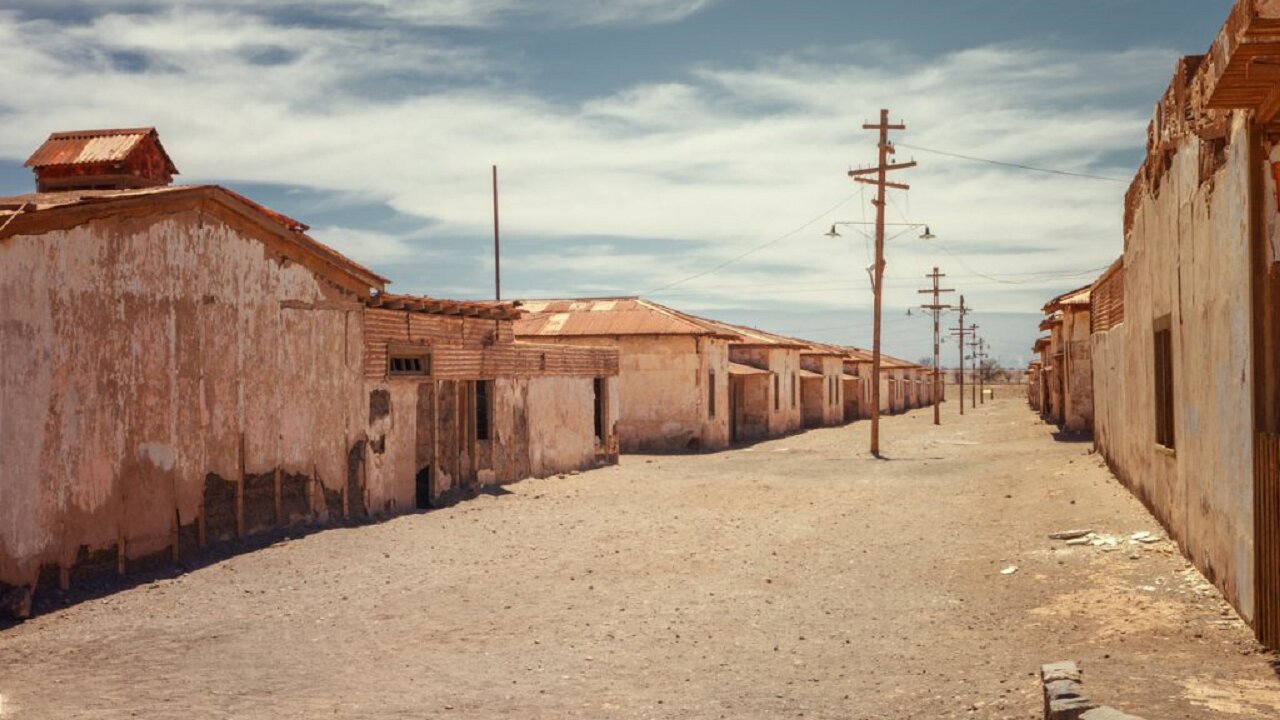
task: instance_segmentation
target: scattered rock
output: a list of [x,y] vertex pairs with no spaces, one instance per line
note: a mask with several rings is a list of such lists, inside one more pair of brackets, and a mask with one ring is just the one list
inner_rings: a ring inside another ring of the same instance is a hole
[[999,571],[1001,574],[1006,576],[1011,575],[1017,572],[1019,568],[1015,565],[1011,565]]
[[1049,539],[1056,540],[1073,540],[1083,538],[1093,533],[1092,529],[1079,529],[1075,530],[1071,530],[1056,532],[1049,535]]

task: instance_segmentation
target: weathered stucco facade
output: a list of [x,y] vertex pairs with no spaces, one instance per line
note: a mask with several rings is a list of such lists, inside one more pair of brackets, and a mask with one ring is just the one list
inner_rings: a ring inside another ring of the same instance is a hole
[[802,378],[802,420],[805,427],[837,426],[844,423],[843,355],[834,351],[821,350],[801,352]]
[[622,452],[670,452],[724,449],[730,442],[730,386],[728,341],[737,336],[705,321],[638,298],[605,298],[601,299],[525,301],[524,306],[530,314],[516,324],[517,336],[532,341],[616,348],[619,355],[617,402],[618,436]]
[[[1088,433],[1093,431],[1093,382],[1092,371],[1090,286],[1074,290],[1056,297],[1044,306],[1046,317],[1039,329],[1049,332],[1049,336],[1038,340],[1032,350],[1041,354],[1041,364],[1037,366],[1036,383],[1043,383],[1044,402],[1035,401],[1032,406],[1043,409],[1041,414],[1045,419],[1072,433]],[[1043,380],[1039,375],[1043,368]]]
[[[379,292],[385,280],[304,235],[305,227],[222,188],[206,186],[64,192],[0,199],[0,469],[0,599],[22,588],[17,614],[29,611],[30,588],[43,584],[70,585],[85,573],[120,573],[154,561],[174,559],[222,539],[240,537],[271,527],[400,512],[423,505],[415,493],[425,439],[431,439],[431,465],[456,460],[438,475],[434,498],[449,490],[616,461],[617,353],[611,349],[525,346],[514,342],[510,324],[519,311],[508,305],[399,298]],[[440,396],[488,382],[489,441],[478,444],[464,422],[466,402],[433,404],[434,415],[423,413],[423,387],[438,387]],[[387,377],[392,335],[397,344],[430,357],[419,378]]]
[[1149,155],[1127,195],[1124,257],[1092,290],[1110,304],[1092,332],[1095,443],[1122,480],[1151,508],[1186,554],[1272,646],[1280,643],[1280,489],[1274,465],[1259,461],[1280,432],[1277,363],[1276,208],[1274,125],[1280,81],[1248,79],[1250,59],[1266,49],[1265,39],[1280,29],[1280,3],[1269,0],[1240,0],[1209,54],[1182,60],[1149,130]]

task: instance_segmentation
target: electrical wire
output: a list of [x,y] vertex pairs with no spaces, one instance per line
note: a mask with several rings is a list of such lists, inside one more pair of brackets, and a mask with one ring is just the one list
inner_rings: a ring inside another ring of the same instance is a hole
[[712,273],[793,236],[806,229],[852,200],[858,194],[854,193],[847,196],[830,208],[798,227],[778,237],[754,247],[747,251],[726,260],[708,269],[666,284],[642,294],[643,295],[651,295],[655,293]]
[[1128,184],[1130,181],[1087,173],[1039,167],[984,158],[902,143],[896,143],[900,147],[970,161],[1042,173]]

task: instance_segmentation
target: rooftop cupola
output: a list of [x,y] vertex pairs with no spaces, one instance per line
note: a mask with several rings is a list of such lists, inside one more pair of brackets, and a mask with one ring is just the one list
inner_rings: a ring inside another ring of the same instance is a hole
[[34,170],[38,192],[103,189],[129,189],[169,185],[178,171],[161,144],[156,130],[151,127],[135,128],[72,131],[53,133],[26,161],[25,166]]

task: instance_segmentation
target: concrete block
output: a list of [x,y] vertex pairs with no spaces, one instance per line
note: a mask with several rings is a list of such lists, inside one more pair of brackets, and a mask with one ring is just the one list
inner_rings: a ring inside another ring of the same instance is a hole
[[1084,697],[1074,697],[1050,700],[1047,704],[1045,720],[1080,720],[1085,713],[1097,708],[1097,704]]
[[1062,662],[1050,663],[1042,665],[1041,670],[1041,676],[1042,682],[1047,683],[1056,680],[1072,680],[1076,682],[1082,682],[1082,672],[1077,663],[1073,661],[1064,661]]

